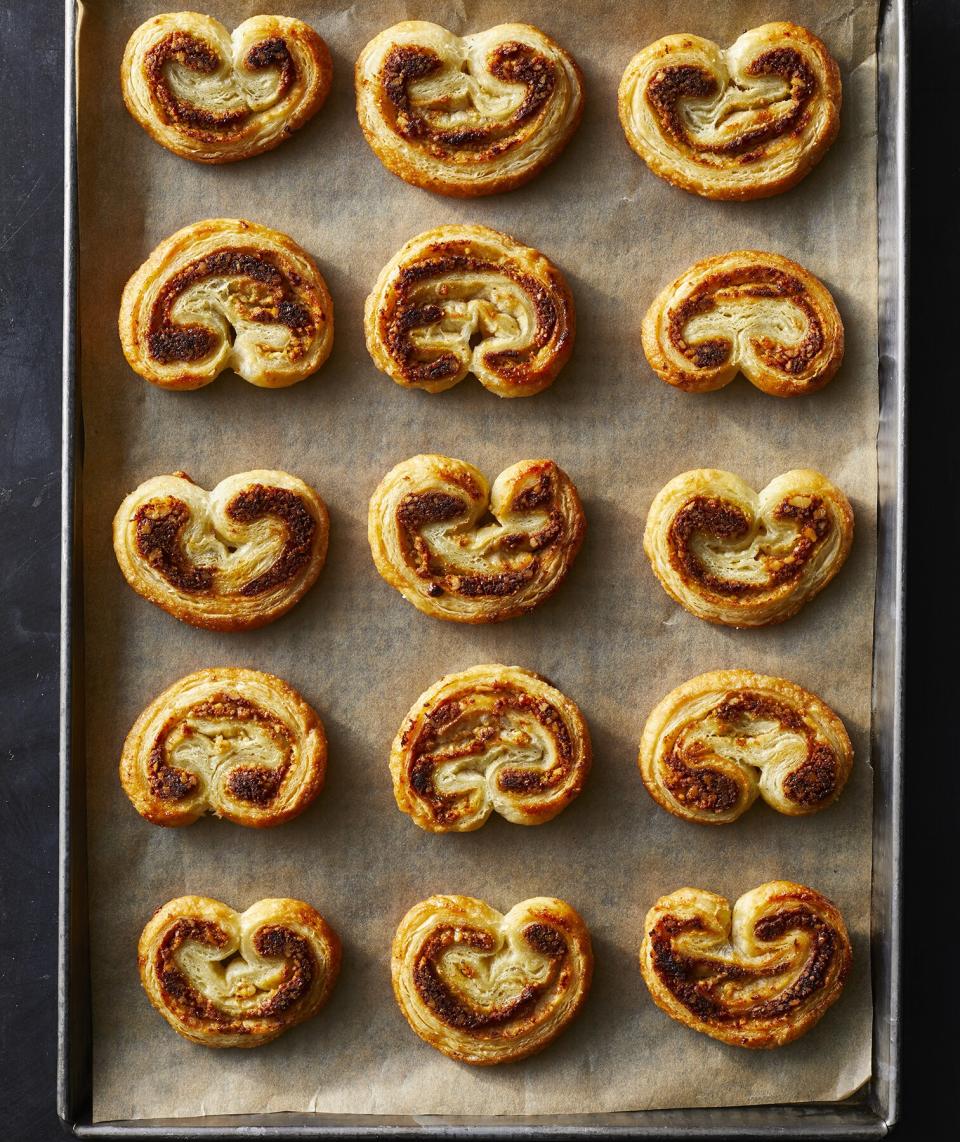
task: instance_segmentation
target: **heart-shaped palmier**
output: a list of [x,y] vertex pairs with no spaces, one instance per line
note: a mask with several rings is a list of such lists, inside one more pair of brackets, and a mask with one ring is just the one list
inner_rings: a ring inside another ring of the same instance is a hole
[[248,669],[227,667],[202,669],[173,683],[142,712],[126,738],[120,766],[121,784],[137,811],[151,823],[167,826],[190,825],[206,812],[242,825],[260,828],[280,824],[300,814],[320,792],[325,776],[327,748],[323,725],[314,711],[292,687],[275,676]]
[[179,156],[199,162],[216,164],[238,161],[277,147],[313,116],[324,103],[332,81],[332,63],[325,41],[310,27],[299,20],[275,15],[260,15],[244,21],[232,33],[213,17],[187,11],[156,15],[139,26],[128,40],[121,67],[121,83],[124,101],[131,115],[156,141]]
[[[437,618],[470,623],[497,622],[528,612],[549,597],[560,586],[581,545],[587,524],[577,491],[569,477],[551,460],[523,460],[500,473],[491,489],[481,471],[464,462],[439,455],[418,455],[396,465],[385,477],[370,500],[367,535],[379,574],[420,610]],[[496,522],[483,523],[485,513],[492,514]]]
[[528,181],[560,154],[578,125],[582,111],[582,74],[571,56],[539,29],[523,23],[503,24],[463,38],[432,22],[406,20],[383,31],[367,44],[356,62],[355,79],[358,119],[369,144],[386,168],[407,182],[446,195],[469,197],[507,191]]
[[393,944],[391,968],[395,998],[412,1029],[426,1042],[455,1060],[476,1065],[490,1065],[522,1059],[546,1047],[579,1011],[590,988],[593,960],[590,936],[582,919],[568,904],[558,899],[539,897],[520,902],[504,915],[480,900],[464,896],[434,896],[415,905],[400,922]]
[[591,746],[587,726],[576,704],[537,675],[522,668],[490,663],[442,678],[419,698],[399,729],[391,752],[390,765],[397,805],[422,828],[430,832],[471,831],[482,826],[494,810],[515,824],[536,825],[552,819],[580,792],[591,764]]
[[300,479],[282,471],[254,470],[225,478],[210,493],[195,484],[182,472],[150,478],[124,499],[113,521],[113,545],[121,569],[132,589],[182,621],[201,627],[225,631],[255,628],[270,622],[287,612],[314,583],[325,561],[329,528],[327,509],[318,494]]
[[667,593],[695,616],[733,627],[757,627],[788,619],[833,579],[848,555],[853,535],[853,511],[845,495],[823,475],[811,469],[792,470],[774,479],[759,494],[734,473],[700,468],[675,477],[656,495],[648,514],[643,545],[654,571]]
[[534,395],[550,385],[571,354],[575,332],[573,297],[560,270],[538,251],[484,226],[449,225],[430,230],[410,240],[383,269],[365,307],[366,344],[375,364],[398,384],[435,393],[451,388],[471,372],[487,389],[504,398]]
[[619,117],[629,143],[655,174],[686,190],[714,199],[753,199],[782,193],[800,181],[822,157],[837,135],[842,94],[839,70],[824,44],[808,30],[792,23],[774,22],[746,31],[726,51],[710,40],[687,34],[669,35],[645,47],[630,61],[621,80],[618,96]]
[[228,368],[258,387],[277,388],[295,384],[318,370],[328,357],[333,343],[333,307],[327,286],[313,259],[287,235],[243,219],[210,219],[189,225],[162,241],[126,284],[122,297],[118,326],[124,354],[134,372],[161,388],[185,390],[203,387]]
[[778,812],[794,816],[810,814],[831,804],[843,789],[852,765],[853,749],[841,719],[816,696],[792,682],[743,670],[722,670],[697,676],[672,691],[652,711],[643,730],[638,761],[647,791],[661,806],[682,819],[704,824],[724,824],[736,820],[759,796]]
[[185,896],[168,902],[156,911],[144,928],[139,942],[138,959],[141,982],[153,1006],[180,1035],[203,1046],[252,1048],[265,1044],[297,1024],[314,1016],[326,1003],[339,972],[341,953],[339,938],[317,910],[302,901],[282,898],[261,899],[241,914],[219,901],[199,896]]
[[844,328],[835,304],[827,288],[800,265],[776,254],[742,250],[699,261],[658,294],[642,321],[642,343],[648,362],[661,379],[688,392],[706,392],[725,387],[739,372],[763,392],[785,398],[816,391],[828,383],[840,366],[844,349]]
[[676,1021],[730,1045],[764,1050],[785,1045],[811,1029],[841,994],[853,957],[845,925],[837,907],[815,890],[787,881],[772,881],[742,895],[731,910],[727,899],[701,889],[683,888],[659,899],[647,914],[640,954],[640,969],[654,1002]]

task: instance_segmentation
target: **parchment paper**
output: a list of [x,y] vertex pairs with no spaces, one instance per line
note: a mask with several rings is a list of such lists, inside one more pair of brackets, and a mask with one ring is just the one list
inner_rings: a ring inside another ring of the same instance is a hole
[[[844,1098],[870,1075],[869,897],[871,858],[870,707],[877,413],[874,0],[606,3],[466,2],[277,3],[318,28],[334,53],[335,87],[318,118],[274,153],[235,165],[207,169],[163,151],[124,112],[116,73],[127,36],[158,2],[89,0],[79,36],[79,120],[86,696],[95,1120],[291,1110],[391,1114],[568,1113]],[[525,189],[467,203],[413,189],[386,172],[366,145],[355,118],[351,68],[360,49],[375,32],[404,17],[432,18],[463,34],[514,18],[538,24],[575,54],[587,77],[584,123],[560,160]],[[708,202],[662,183],[627,147],[615,113],[621,70],[639,47],[668,32],[694,31],[725,43],[767,19],[794,19],[818,31],[840,63],[845,88],[841,136],[819,168],[787,195],[746,205]],[[125,365],[115,327],[122,284],[158,241],[182,225],[212,216],[244,216],[289,233],[317,257],[336,302],[336,348],[318,375],[287,391],[261,391],[228,374],[198,393],[172,394],[147,385]],[[366,502],[388,467],[421,450],[473,461],[491,477],[520,458],[552,456],[573,476],[586,505],[589,537],[564,587],[532,616],[486,628],[436,622],[417,612],[377,576],[366,542]],[[384,263],[414,233],[458,219],[492,224],[543,250],[569,274],[578,311],[576,352],[550,391],[529,399],[501,402],[472,379],[439,396],[401,389],[374,368],[362,341],[362,302]],[[735,897],[777,876],[811,884],[838,902],[853,934],[856,965],[843,998],[811,1034],[779,1052],[742,1052],[682,1028],[653,1007],[636,966],[643,914],[658,896],[688,883]],[[404,910],[433,891],[473,894],[502,908],[541,892],[568,899],[588,921],[597,953],[594,988],[582,1016],[542,1055],[518,1065],[475,1070],[448,1060],[412,1035],[391,996],[389,942]],[[111,549],[110,520],[123,495],[150,475],[183,469],[204,486],[251,467],[285,468],[317,487],[332,512],[330,555],[316,588],[282,621],[248,634],[193,630],[137,597],[123,582]],[[122,740],[141,708],[179,675],[218,663],[262,668],[288,679],[319,709],[331,741],[328,783],[317,803],[295,822],[259,833],[210,818],[184,830],[162,830],[138,818],[116,780]],[[409,706],[440,674],[493,660],[541,671],[582,706],[594,737],[595,766],[583,795],[553,823],[524,830],[496,817],[474,834],[429,836],[394,808],[387,763],[390,741]],[[700,622],[670,601],[651,573],[640,540],[653,494],[676,473],[702,465],[733,469],[758,487],[793,466],[818,467],[849,493],[857,515],[854,551],[838,579],[796,618],[770,629],[737,632]],[[711,830],[673,819],[644,792],[635,758],[646,714],[667,690],[705,669],[733,666],[786,676],[818,691],[844,718],[857,748],[854,774],[839,804],[810,819],[786,819],[759,802],[737,824]],[[242,909],[265,895],[301,897],[317,906],[343,937],[345,963],[331,1003],[318,1017],[262,1049],[214,1052],[179,1039],[150,1007],[138,984],[135,941],[154,907],[182,893],[207,894]],[[741,379],[717,394],[687,395],[657,381],[641,355],[640,316],[660,287],[698,258],[740,247],[772,249],[799,260],[829,284],[845,320],[848,353],[839,376],[821,393],[787,402],[767,397]],[[211,0],[212,12],[232,27],[264,4]]]

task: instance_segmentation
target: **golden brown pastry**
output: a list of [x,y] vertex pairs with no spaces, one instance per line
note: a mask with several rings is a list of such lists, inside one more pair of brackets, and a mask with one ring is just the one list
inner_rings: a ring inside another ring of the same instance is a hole
[[732,1046],[767,1049],[785,1045],[809,1031],[839,997],[851,966],[852,951],[843,919],[835,906],[815,890],[787,881],[771,881],[739,897],[731,911],[727,899],[698,888],[683,888],[659,899],[646,916],[639,966],[654,1002],[673,1019]]
[[190,11],[158,14],[140,25],[128,40],[121,67],[121,83],[124,101],[131,115],[156,141],[179,156],[199,162],[219,164],[241,160],[277,147],[313,116],[324,103],[331,84],[332,62],[325,41],[310,27],[299,20],[275,15],[260,15],[244,21],[231,33],[215,18]]
[[810,814],[832,804],[844,787],[852,765],[853,748],[841,719],[818,697],[786,679],[764,676],[745,670],[722,670],[703,674],[674,689],[651,711],[640,743],[639,766],[648,792],[661,806],[682,819],[703,824],[725,824],[736,820],[759,796],[778,812],[793,816]]
[[202,388],[228,368],[258,387],[277,388],[295,384],[318,370],[328,357],[333,344],[333,308],[327,286],[313,259],[288,236],[252,222],[235,219],[210,219],[187,226],[163,241],[129,280],[123,292],[118,326],[127,363],[143,378],[160,387],[179,390]]
[[593,958],[589,933],[582,919],[567,903],[541,896],[518,903],[505,916],[482,901],[466,896],[434,896],[415,905],[402,920],[393,942],[391,965],[394,995],[411,1028],[428,1044],[457,1061],[483,1066],[519,1060],[545,1048],[579,1011],[590,988]]
[[[467,463],[439,455],[417,455],[395,466],[384,478],[370,500],[367,536],[379,574],[418,609],[437,618],[469,623],[498,622],[528,612],[551,596],[565,577],[581,545],[587,523],[573,481],[551,460],[524,460],[501,472],[491,488],[480,471]],[[485,514],[493,514],[496,522],[482,523]]]
[[167,826],[189,825],[207,812],[241,825],[259,828],[278,825],[299,815],[322,790],[326,767],[327,748],[323,725],[315,712],[292,687],[276,676],[248,669],[223,667],[203,669],[180,679],[158,696],[141,714],[126,738],[120,765],[121,784],[139,814],[152,823]]
[[201,1046],[254,1048],[269,1042],[293,1026],[314,1016],[328,1000],[339,971],[341,955],[339,937],[311,905],[292,899],[262,899],[241,914],[219,901],[199,896],[185,896],[168,902],[156,911],[146,925],[139,940],[138,959],[141,982],[153,1006],[180,1035]]
[[495,811],[516,825],[538,825],[553,818],[580,793],[591,764],[591,745],[587,726],[576,704],[538,675],[519,667],[488,664],[445,676],[423,693],[406,717],[393,743],[390,765],[397,806],[425,830],[436,833],[478,830]]
[[815,391],[825,386],[838,370],[844,351],[844,328],[831,294],[819,280],[795,262],[776,254],[742,250],[698,261],[659,294],[647,311],[642,324],[642,343],[648,362],[661,379],[688,392],[705,392],[723,388],[740,372],[761,391],[780,397],[791,397]]
[[571,354],[575,332],[574,302],[562,272],[541,253],[485,226],[449,225],[432,229],[410,240],[384,268],[366,302],[364,322],[368,349],[376,365],[398,384],[435,393],[451,388],[471,372],[487,389],[502,397],[532,396],[549,386]]
[[791,23],[777,21],[746,31],[726,51],[712,41],[690,34],[669,35],[645,47],[630,61],[619,85],[618,111],[628,142],[655,174],[686,190],[711,199],[755,199],[781,193],[801,181],[820,160],[838,133],[842,91],[838,67],[823,43],[807,29]]
[[225,478],[210,493],[198,486],[183,472],[150,478],[125,498],[113,521],[113,545],[121,569],[133,589],[180,620],[207,629],[231,631],[263,626],[287,612],[314,583],[326,559],[329,526],[327,509],[317,493],[298,478],[282,471],[254,470]]
[[582,111],[582,76],[573,58],[539,29],[523,23],[503,24],[463,38],[434,23],[413,20],[400,22],[377,35],[361,52],[354,71],[359,122],[370,146],[387,169],[409,183],[449,196],[470,197],[510,190],[530,180],[561,153],[579,123]]
[[697,469],[674,477],[656,496],[649,511],[643,545],[654,571],[667,593],[698,618],[734,627],[756,627],[780,622],[790,617],[832,580],[848,556],[853,536],[853,511],[845,495],[823,475],[811,469],[792,470],[775,478],[759,494],[735,474],[711,469]]

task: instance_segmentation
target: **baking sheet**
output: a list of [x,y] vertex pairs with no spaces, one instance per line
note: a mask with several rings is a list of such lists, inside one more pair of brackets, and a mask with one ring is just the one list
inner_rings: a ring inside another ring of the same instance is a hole
[[[875,4],[786,3],[773,10],[754,1],[729,5],[288,4],[326,37],[335,58],[334,91],[318,118],[276,153],[223,169],[197,168],[156,147],[124,112],[113,67],[132,28],[156,9],[143,3],[86,4],[79,36],[79,115],[81,383],[85,422],[84,497],[90,878],[94,1019],[94,1120],[290,1110],[359,1113],[555,1113],[833,1099],[853,1091],[869,1076],[870,667],[876,487]],[[574,52],[587,77],[585,122],[560,161],[527,188],[491,199],[458,203],[406,186],[384,171],[362,139],[352,106],[352,60],[371,34],[405,16],[435,19],[465,33],[508,19],[530,19]],[[692,30],[728,43],[747,26],[790,17],[819,31],[842,66],[846,97],[840,138],[815,174],[784,197],[751,204],[710,204],[664,185],[627,148],[615,116],[616,84],[636,48],[669,31]],[[321,373],[291,390],[264,393],[231,376],[196,394],[156,391],[129,372],[115,335],[116,308],[124,281],[160,238],[191,220],[239,214],[289,232],[318,258],[337,305],[337,346]],[[479,464],[491,477],[518,458],[550,454],[573,476],[586,502],[589,538],[566,585],[534,615],[492,628],[463,628],[427,620],[378,579],[365,542],[366,500],[385,470],[419,450],[445,452]],[[579,336],[573,359],[547,394],[501,403],[471,380],[440,396],[401,390],[372,367],[362,342],[362,301],[383,264],[411,234],[457,219],[493,224],[540,248],[567,270],[577,300]],[[842,1001],[808,1037],[767,1055],[736,1051],[676,1026],[652,1006],[635,964],[644,912],[658,895],[689,882],[732,897],[778,875],[809,882],[838,901],[853,934],[857,966]],[[545,1054],[516,1066],[476,1072],[447,1060],[413,1037],[391,999],[388,943],[402,913],[431,891],[469,892],[504,909],[530,894],[551,893],[571,901],[591,926],[598,963],[586,1012]],[[108,523],[123,494],[149,475],[182,467],[205,486],[251,466],[286,467],[319,488],[332,512],[331,556],[318,584],[288,617],[259,632],[224,636],[186,628],[128,591],[113,560]],[[320,710],[330,737],[330,772],[322,798],[298,821],[261,835],[210,820],[181,831],[158,830],[137,818],[115,780],[121,740],[141,707],[174,678],[203,665],[259,666],[289,679]],[[477,834],[431,837],[394,808],[386,763],[390,740],[409,704],[441,673],[493,659],[540,670],[580,704],[593,730],[596,762],[585,794],[552,824],[523,831],[496,818]],[[756,484],[801,464],[820,468],[849,493],[858,516],[855,550],[837,581],[796,618],[776,629],[737,632],[707,626],[676,607],[655,582],[640,547],[647,506],[665,480],[690,466],[728,466]],[[705,831],[664,814],[643,791],[634,760],[645,715],[664,691],[704,669],[734,665],[783,674],[819,691],[845,719],[857,750],[856,771],[839,805],[809,820],[790,821],[759,805],[731,828]],[[330,1006],[316,1019],[257,1052],[209,1052],[177,1039],[149,1007],[136,980],[135,939],[153,907],[183,892],[209,893],[242,908],[263,895],[298,895],[318,906],[344,938],[345,966]],[[831,286],[847,325],[847,356],[841,373],[824,392],[791,403],[768,399],[741,380],[716,395],[690,397],[656,381],[641,355],[638,320],[656,290],[697,258],[741,246],[774,249],[800,260]],[[235,2],[212,11],[231,25],[259,9]]]

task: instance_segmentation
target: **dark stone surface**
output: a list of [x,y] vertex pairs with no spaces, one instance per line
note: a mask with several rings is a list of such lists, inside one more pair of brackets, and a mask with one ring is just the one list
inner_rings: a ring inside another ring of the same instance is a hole
[[[57,863],[57,732],[59,481],[62,179],[62,15],[59,0],[0,0],[0,522],[2,526],[0,669],[3,716],[0,744],[0,1136],[13,1142],[61,1137],[54,1110]],[[957,945],[947,936],[955,921],[949,880],[956,875],[957,731],[941,732],[956,703],[956,559],[944,561],[957,528],[957,443],[958,367],[949,346],[960,321],[956,290],[950,285],[959,252],[960,144],[956,112],[960,5],[946,0],[914,0],[912,40],[911,179],[912,211],[910,434],[907,781],[903,1098],[898,1137],[936,1137],[957,1115]]]

